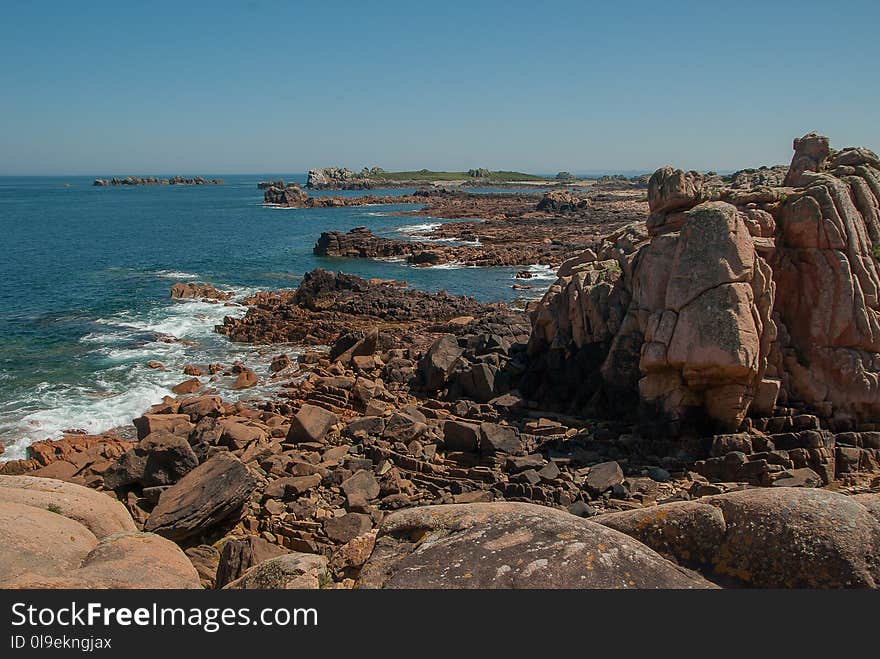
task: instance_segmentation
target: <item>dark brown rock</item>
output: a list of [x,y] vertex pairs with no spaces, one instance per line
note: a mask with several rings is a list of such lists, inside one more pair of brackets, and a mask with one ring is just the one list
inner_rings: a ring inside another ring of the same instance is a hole
[[338,421],[337,415],[321,407],[306,403],[301,406],[299,411],[294,418],[287,436],[287,441],[292,443],[320,441],[326,434]]
[[219,556],[219,561],[216,573],[216,588],[222,588],[243,575],[250,568],[271,558],[288,553],[284,548],[269,542],[257,536],[247,536],[243,538],[230,538],[224,544]]
[[179,542],[204,533],[219,524],[237,516],[257,485],[256,479],[241,461],[227,453],[219,453],[189,473],[174,485],[162,493],[156,506],[145,523],[145,530],[150,531]]

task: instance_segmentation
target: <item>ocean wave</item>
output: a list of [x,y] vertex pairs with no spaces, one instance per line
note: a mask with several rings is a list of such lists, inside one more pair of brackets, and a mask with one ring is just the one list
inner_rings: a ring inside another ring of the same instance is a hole
[[159,270],[153,274],[165,279],[173,279],[177,280],[182,279],[195,279],[199,277],[199,275],[182,271],[166,270]]
[[[442,270],[466,269],[479,268],[482,266],[470,265],[457,261],[449,261],[449,262],[432,266],[428,266],[429,269]],[[415,267],[424,268],[424,266],[413,265],[410,267]]]
[[395,229],[399,233],[427,233],[436,229],[443,224],[440,222],[431,222],[429,223],[423,223],[398,227]]
[[[235,344],[212,330],[199,341],[166,343],[159,340],[140,345],[120,346],[112,329],[108,334],[109,344],[96,346],[91,354],[102,358],[103,366],[92,373],[88,383],[57,383],[41,382],[19,397],[0,406],[0,437],[4,438],[6,449],[0,461],[26,457],[26,447],[34,441],[59,438],[65,430],[77,429],[92,433],[99,433],[128,424],[165,396],[172,395],[171,387],[191,377],[183,373],[184,365],[195,364],[204,368],[211,363],[221,363],[228,367],[235,361],[242,361],[256,372],[260,380],[257,386],[243,390],[232,390],[235,375],[199,376],[205,386],[231,402],[252,398],[268,398],[275,395],[289,378],[269,379],[269,366],[273,357],[283,352],[295,358],[302,350],[293,345],[254,346],[247,344]],[[149,368],[146,364],[151,361],[160,362],[165,368]],[[147,322],[139,323],[135,320],[132,325],[162,326]]]

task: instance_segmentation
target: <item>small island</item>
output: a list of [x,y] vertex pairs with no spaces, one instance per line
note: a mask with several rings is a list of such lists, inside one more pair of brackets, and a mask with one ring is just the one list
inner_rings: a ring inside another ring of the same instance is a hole
[[201,176],[193,177],[178,176],[167,178],[130,176],[107,179],[96,178],[92,185],[98,187],[133,186],[158,185],[221,185],[225,182],[221,179],[207,179]]
[[[549,177],[513,171],[494,171],[484,168],[453,172],[423,169],[414,171],[389,172],[380,167],[364,168],[358,172],[342,167],[329,167],[309,170],[306,187],[313,189],[336,190],[356,190],[380,188],[408,188],[430,185],[437,187],[506,187],[547,186],[558,185],[563,181],[566,185],[579,186],[589,186],[594,182],[590,179],[579,179],[565,172],[553,177]],[[565,175],[564,180],[559,175]]]

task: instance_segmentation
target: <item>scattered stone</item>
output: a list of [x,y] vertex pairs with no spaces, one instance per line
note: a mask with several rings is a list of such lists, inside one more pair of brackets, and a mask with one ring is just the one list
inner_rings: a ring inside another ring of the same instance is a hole
[[355,538],[364,534],[371,530],[372,526],[372,521],[369,515],[358,513],[348,513],[340,517],[336,517],[325,520],[324,525],[324,531],[330,539],[338,543],[343,544],[347,543]]
[[615,486],[623,483],[624,479],[624,474],[616,460],[595,465],[591,467],[584,480],[584,485],[592,495],[597,496],[602,494]]

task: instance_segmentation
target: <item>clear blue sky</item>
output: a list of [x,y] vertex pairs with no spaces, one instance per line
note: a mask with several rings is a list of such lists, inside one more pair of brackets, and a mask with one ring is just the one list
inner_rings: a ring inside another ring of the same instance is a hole
[[880,10],[877,2],[639,2],[347,2],[215,1],[3,2],[0,31],[0,174],[297,173],[321,165],[380,165],[390,169],[488,167],[542,172],[651,169],[667,163],[702,169],[727,169],[789,161],[792,138],[813,129],[831,136],[833,146],[862,145],[880,149]]

